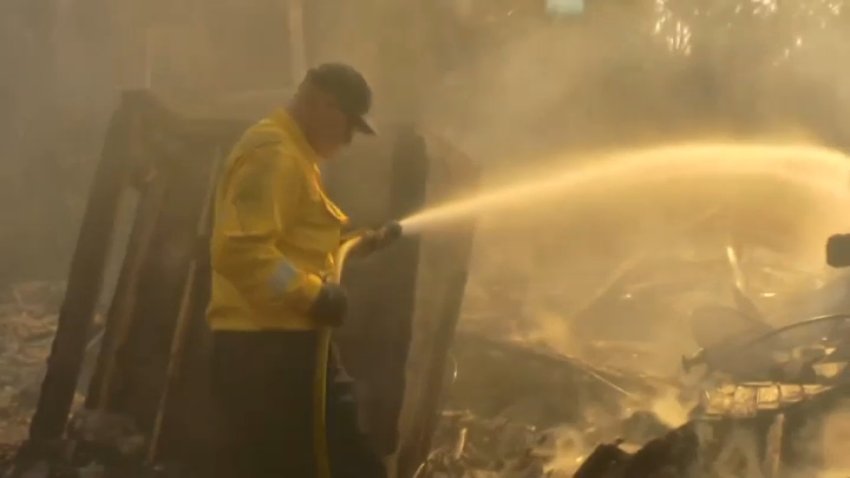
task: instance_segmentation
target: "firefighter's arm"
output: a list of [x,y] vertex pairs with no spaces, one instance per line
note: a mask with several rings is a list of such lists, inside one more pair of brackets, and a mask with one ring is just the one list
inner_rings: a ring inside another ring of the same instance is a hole
[[212,268],[232,283],[251,306],[259,311],[271,313],[285,309],[306,313],[312,306],[322,287],[322,279],[316,275],[301,270],[279,251],[275,243],[291,224],[298,208],[302,192],[306,186],[306,179],[295,158],[290,157],[278,146],[273,145],[256,149],[250,154],[236,160],[222,188],[216,227],[212,245]]

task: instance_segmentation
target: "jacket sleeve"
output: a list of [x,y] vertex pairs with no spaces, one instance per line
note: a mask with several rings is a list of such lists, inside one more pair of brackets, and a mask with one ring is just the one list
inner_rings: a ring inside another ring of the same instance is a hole
[[265,313],[273,313],[285,309],[306,313],[314,301],[322,285],[321,277],[300,270],[280,252],[275,243],[291,224],[299,207],[299,202],[306,184],[306,179],[295,158],[288,156],[278,144],[259,148],[234,160],[221,183],[218,193],[216,216],[211,251],[213,269],[231,282],[252,308]]

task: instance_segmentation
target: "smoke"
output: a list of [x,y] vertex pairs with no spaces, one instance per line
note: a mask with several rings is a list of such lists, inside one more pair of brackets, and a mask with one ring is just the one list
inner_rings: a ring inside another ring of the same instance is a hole
[[[548,179],[570,164],[592,162],[609,151],[684,141],[794,143],[846,149],[848,67],[844,61],[850,33],[840,2],[687,2],[659,1],[642,9],[611,1],[583,21],[517,21],[490,42],[478,47],[435,85],[425,112],[425,123],[475,158],[493,184],[526,176],[531,170]],[[823,243],[827,235],[845,228],[844,203],[815,199],[797,188],[768,181],[673,181],[623,187],[615,179],[600,185],[596,194],[566,195],[531,205],[525,203],[480,219],[461,327],[523,340],[529,345],[581,357],[594,365],[671,378],[680,374],[681,356],[696,351],[688,316],[699,305],[720,304],[734,308],[735,267],[726,252],[734,250],[746,281],[746,294],[772,325],[808,318],[792,313],[800,296],[816,302],[814,293],[834,276],[823,267]],[[764,474],[757,436],[740,429],[721,442],[717,476],[757,478]],[[646,397],[643,405],[670,426],[682,425],[692,402],[673,390]],[[553,468],[571,469],[589,450],[585,432],[566,427]],[[834,185],[843,188],[847,175],[836,175]],[[642,182],[636,173],[623,181]]]
[[839,2],[800,1],[784,3],[779,9],[775,2],[676,2],[661,0],[653,2],[587,2],[589,11],[583,19],[509,22],[491,42],[481,46],[438,84],[426,118],[431,127],[439,130],[487,165],[498,161],[515,164],[546,152],[583,149],[718,134],[742,136],[809,134],[832,141],[840,140],[829,118],[846,116],[846,86],[850,72],[840,59],[847,48],[848,31]]
[[[479,162],[488,178],[523,177],[532,169],[542,178],[565,165],[603,156],[597,152],[650,144],[739,139],[784,143],[796,141],[844,146],[847,134],[838,128],[847,110],[844,92],[850,72],[836,54],[850,44],[840,2],[763,2],[656,2],[637,3],[588,2],[589,13],[582,19],[541,21],[493,7],[493,22],[500,22],[498,32],[483,42],[460,49],[452,70],[433,85],[425,113],[426,125],[457,144]],[[777,317],[787,296],[812,290],[829,277],[822,268],[822,240],[845,223],[825,202],[817,205],[786,188],[763,185],[719,202],[685,199],[727,196],[729,184],[670,183],[659,188],[669,194],[638,187],[627,193],[613,185],[591,199],[568,196],[481,221],[466,306],[467,326],[474,326],[475,317],[490,317],[481,301],[502,306],[507,324],[486,325],[566,353],[587,356],[589,336],[605,344],[607,353],[593,355],[595,362],[610,361],[664,374],[675,373],[679,357],[694,350],[686,318],[695,304],[712,300],[731,305],[730,268],[720,256],[732,238],[724,236],[730,228],[752,238],[744,259],[760,305],[776,320],[798,320],[803,317]],[[634,270],[649,257],[665,253],[681,257],[636,280]],[[593,297],[618,293],[622,304],[645,304],[638,307],[593,304]],[[735,226],[723,225],[729,205],[738,211]],[[663,281],[665,277],[680,287],[645,287],[639,283]],[[760,267],[787,269],[788,273],[768,277]],[[635,349],[635,337],[640,337],[655,350]],[[683,234],[685,223],[704,221]],[[766,227],[767,216],[784,218]],[[463,20],[482,28],[471,15]],[[704,272],[703,279],[694,278],[697,268]],[[543,158],[560,158],[544,164]]]
[[[517,198],[481,220],[467,297],[464,326],[501,333],[571,355],[583,356],[592,363],[627,368],[635,373],[677,374],[681,356],[695,352],[690,315],[701,306],[718,305],[737,309],[740,305],[732,292],[738,283],[770,324],[802,320],[805,316],[785,317],[800,295],[813,297],[822,282],[833,277],[822,262],[825,237],[847,225],[842,211],[849,197],[842,190],[842,155],[835,156],[837,169],[825,168],[827,182],[810,190],[805,169],[820,162],[815,149],[788,154],[807,168],[791,167],[786,171],[802,183],[792,184],[769,177],[784,170],[784,161],[765,150],[732,147],[704,155],[686,147],[674,149],[667,163],[661,150],[649,150],[641,166],[663,162],[662,172],[646,173],[624,167],[625,160],[591,164],[586,170],[593,179],[550,196],[545,186],[525,185],[533,198]],[[764,174],[719,174],[705,171],[726,164],[740,173],[764,160]],[[560,171],[552,171],[547,181],[559,183]],[[730,262],[729,250],[735,251],[736,261]],[[680,169],[686,173],[665,179]],[[782,153],[795,150],[776,147]],[[724,159],[710,161],[715,154]]]
[[549,461],[546,466],[546,472],[558,472],[562,474],[557,476],[571,476],[578,469],[581,464],[593,450],[593,444],[588,443],[583,432],[574,428],[565,426],[551,431],[554,438],[553,450],[554,452],[554,458]]
[[[428,127],[446,136],[479,161],[488,178],[519,177],[533,170],[552,176],[554,168],[602,157],[599,151],[694,140],[759,140],[783,144],[796,141],[842,147],[850,140],[840,126],[848,110],[845,92],[850,74],[845,62],[835,61],[850,43],[843,2],[657,2],[590,2],[584,19],[538,21],[525,17],[509,23],[486,43],[462,50],[465,57],[434,88],[424,116]],[[722,251],[748,236],[744,260],[756,303],[776,322],[803,319],[781,315],[790,295],[809,293],[831,277],[822,266],[822,245],[826,235],[846,225],[834,205],[802,198],[790,188],[753,182],[742,185],[672,181],[657,188],[637,187],[627,192],[614,185],[590,199],[568,196],[515,212],[495,215],[481,222],[466,307],[469,318],[487,316],[478,300],[508,305],[511,325],[490,326],[567,353],[587,356],[590,337],[608,347],[599,361],[620,353],[621,363],[665,374],[675,373],[678,357],[695,349],[686,319],[695,304],[712,300],[731,305],[732,277]],[[663,254],[679,255],[649,273],[640,263]],[[665,357],[656,361],[633,347],[638,336]],[[592,304],[593,298],[605,293],[621,298],[620,304]],[[683,232],[690,220],[704,222]],[[772,275],[766,270],[780,268],[787,272]],[[726,195],[740,186],[741,194]],[[649,286],[667,280],[668,286]]]
[[689,419],[689,411],[696,405],[695,401],[689,403],[684,400],[680,391],[672,387],[661,391],[659,395],[652,399],[648,408],[661,422],[671,428],[677,428],[685,424]]
[[[518,167],[546,154],[714,134],[774,135],[791,131],[840,143],[846,115],[847,66],[839,60],[847,55],[846,9],[842,1],[760,2],[587,1],[584,15],[547,18],[542,8],[516,2],[446,1],[405,4],[383,0],[354,4],[318,0],[303,3],[306,62],[342,59],[358,65],[375,81],[377,114],[389,122],[405,117],[421,118],[425,129],[440,132],[484,163]],[[0,113],[0,155],[3,159],[3,204],[24,204],[28,207],[1,209],[9,222],[0,247],[21,264],[4,269],[12,275],[41,263],[42,269],[63,269],[82,210],[85,193],[118,92],[125,87],[147,87],[182,109],[220,115],[257,116],[284,99],[299,73],[287,2],[193,2],[140,4],[83,0],[32,2],[10,0],[0,6],[0,94],[5,108]]]
[[0,110],[0,215],[4,222],[0,238],[0,250],[6,260],[0,275],[0,282],[33,278],[63,278],[70,256],[85,200],[85,195],[103,139],[103,133],[116,98],[111,67],[106,62],[111,55],[111,44],[106,37],[104,27],[108,17],[97,0],[31,2],[11,0],[0,4],[0,100],[3,106]]

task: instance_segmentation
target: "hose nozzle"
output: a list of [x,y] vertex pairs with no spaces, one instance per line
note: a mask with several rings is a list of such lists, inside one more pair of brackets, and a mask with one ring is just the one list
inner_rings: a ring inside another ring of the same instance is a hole
[[396,221],[392,221],[379,228],[377,232],[381,237],[382,235],[382,240],[388,244],[393,242],[402,236],[403,231],[402,227],[400,223]]
[[387,247],[401,237],[402,233],[402,229],[401,224],[395,221],[392,221],[385,224],[377,229],[367,232],[364,237],[364,246],[371,251],[373,251]]
[[368,229],[355,234],[359,241],[355,247],[357,256],[368,255],[376,251],[387,247],[401,237],[402,233],[402,227],[397,221],[391,221],[376,229]]

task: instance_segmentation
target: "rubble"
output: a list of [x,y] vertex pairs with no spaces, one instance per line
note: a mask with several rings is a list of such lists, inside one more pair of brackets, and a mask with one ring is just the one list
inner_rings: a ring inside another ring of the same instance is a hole
[[456,368],[447,387],[446,406],[432,442],[432,453],[420,469],[418,477],[495,477],[504,478],[569,477],[596,444],[623,435],[631,443],[639,444],[664,435],[670,430],[655,414],[636,408],[652,397],[668,392],[669,386],[646,377],[611,368],[592,365],[580,359],[526,343],[489,337],[476,332],[462,331],[456,337],[453,349],[453,358]]
[[[796,472],[803,476],[812,476],[826,461],[824,430],[828,425],[831,414],[846,409],[850,388],[850,375],[845,373],[848,359],[847,348],[850,343],[850,315],[836,314],[802,321],[783,327],[769,329],[759,336],[735,336],[717,343],[684,363],[686,369],[692,368],[695,360],[703,366],[703,380],[699,383],[701,402],[692,412],[693,419],[684,427],[668,434],[663,439],[650,441],[634,454],[624,451],[617,442],[599,446],[582,466],[578,478],[651,478],[665,476],[665,467],[675,469],[677,473],[696,478],[715,476],[760,476],[769,477],[788,476],[786,471]],[[641,460],[654,463],[652,467],[641,466]],[[642,460],[646,455],[653,456],[652,460]]]
[[[470,449],[490,451],[483,468],[493,473],[493,464],[526,456],[541,470],[529,477],[574,476],[581,478],[630,478],[735,476],[748,477],[785,477],[790,470],[820,470],[823,459],[821,434],[826,418],[850,392],[850,317],[839,314],[847,300],[841,300],[850,276],[786,267],[792,262],[781,254],[751,246],[744,255],[729,248],[710,249],[694,246],[626,257],[620,266],[581,269],[583,259],[570,256],[570,275],[564,276],[563,264],[553,260],[554,276],[538,279],[513,271],[485,270],[471,284],[463,322],[453,350],[457,380],[447,389],[446,410],[468,410],[485,422],[507,420],[534,427],[526,441],[534,444],[496,452],[483,446],[471,431],[464,437]],[[443,454],[439,460],[466,464],[464,469],[424,476],[476,476],[482,465]],[[434,436],[434,449],[450,450],[453,440],[451,433]],[[667,415],[660,403],[663,397],[676,411]],[[444,427],[457,433],[458,426],[444,416]],[[508,274],[513,288],[498,282]],[[498,476],[510,476],[503,465]]]
[[[456,334],[450,362],[454,365],[444,399],[445,404],[430,455],[415,477],[588,478],[661,478],[674,476],[703,477],[721,468],[739,470],[743,466],[765,471],[765,476],[776,476],[786,464],[785,443],[799,436],[801,422],[831,408],[830,401],[847,393],[849,357],[844,340],[850,327],[850,316],[826,316],[781,327],[774,327],[739,289],[730,304],[692,307],[691,321],[703,319],[707,324],[691,323],[695,341],[705,349],[684,359],[683,375],[693,380],[663,379],[640,369],[657,352],[651,342],[594,336],[582,341],[584,346],[573,355],[545,340],[536,341],[507,327],[465,327]],[[12,286],[0,299],[0,460],[25,438],[51,344],[63,291],[60,284],[34,282]],[[67,432],[88,468],[74,472],[98,477],[101,465],[139,463],[145,440],[127,417],[85,412],[75,414]],[[625,305],[633,308],[669,299],[678,313],[686,300],[660,282],[648,287],[642,275],[633,270],[624,282],[598,292],[592,304],[578,308],[586,321]],[[688,422],[670,423],[652,406],[654,401],[672,393],[674,402],[700,396],[686,412]],[[521,313],[518,307],[509,307],[500,313]],[[764,441],[764,451],[750,445]]]
[[141,459],[144,451],[145,438],[131,418],[122,415],[96,410],[79,410],[72,418],[69,424],[68,435],[70,439],[80,444],[84,444],[99,456],[107,456],[111,455],[120,460],[132,461],[134,459]]
[[13,284],[5,294],[0,294],[0,419],[0,461],[7,450],[11,451],[26,438],[29,421],[37,400],[41,381],[57,325],[58,311],[64,291],[64,284],[40,281]]

